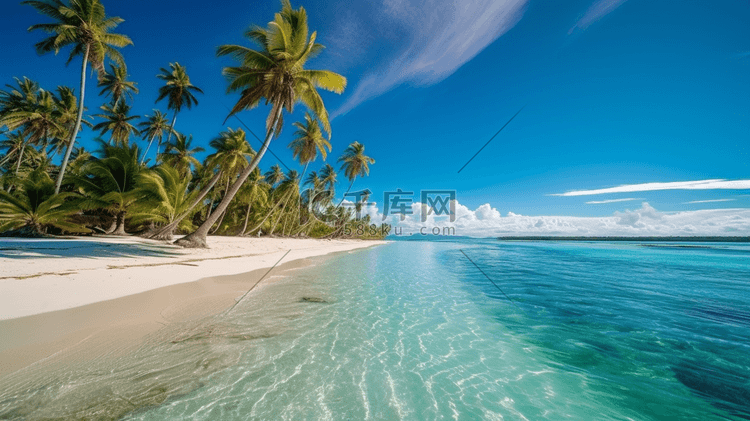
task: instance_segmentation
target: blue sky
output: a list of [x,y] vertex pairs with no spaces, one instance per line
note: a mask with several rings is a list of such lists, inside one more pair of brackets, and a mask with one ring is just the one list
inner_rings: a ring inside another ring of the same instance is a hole
[[[353,4],[345,0],[292,2],[309,10],[311,28],[319,32],[319,42],[329,47],[308,66],[331,69],[346,75],[350,83],[344,95],[324,94],[327,106],[334,115],[331,162],[355,139],[366,145],[367,153],[377,160],[368,179],[357,181],[355,188],[370,188],[379,203],[384,190],[457,189],[459,203],[474,211],[484,204],[503,215],[586,217],[604,218],[644,209],[643,202],[663,213],[735,208],[742,215],[750,206],[748,183],[737,183],[730,189],[628,191],[602,194],[554,196],[561,193],[644,183],[665,183],[713,179],[748,180],[750,125],[750,3],[737,1],[689,2],[680,1],[608,0],[533,1],[383,0]],[[221,68],[232,61],[214,58],[217,44],[244,43],[241,32],[251,24],[265,25],[279,7],[276,1],[259,2],[174,0],[117,2],[104,0],[108,13],[126,19],[118,31],[130,35],[136,45],[123,49],[131,76],[142,92],[135,100],[135,113],[142,115],[166,104],[153,105],[160,82],[154,76],[172,60],[186,65],[194,83],[205,91],[197,108],[180,115],[176,129],[193,135],[197,144],[204,145],[222,129],[226,110],[237,98],[226,94]],[[0,19],[2,31],[0,81],[9,84],[13,76],[29,76],[50,89],[59,84],[77,87],[79,65],[64,66],[66,55],[37,57],[32,46],[43,34],[25,32],[29,25],[45,20],[30,7],[8,2]],[[296,166],[286,148],[293,134],[290,124],[303,115],[300,106],[272,148],[288,166]],[[526,104],[524,111],[460,173],[456,173],[513,114]],[[267,109],[261,108],[239,115],[257,133],[262,132]],[[89,110],[101,104],[92,86],[87,92]],[[264,169],[277,162],[268,155],[261,164]],[[229,120],[227,126],[239,128],[237,120]],[[93,134],[83,134],[85,145]]]

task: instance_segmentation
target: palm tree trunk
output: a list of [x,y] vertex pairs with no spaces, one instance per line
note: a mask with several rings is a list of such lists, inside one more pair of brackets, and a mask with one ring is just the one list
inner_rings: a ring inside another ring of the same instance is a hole
[[[155,139],[156,135],[157,134],[154,134],[149,141],[148,145],[141,160],[141,165],[144,163],[151,146],[152,146],[153,140]],[[157,152],[157,160],[158,158],[158,150]],[[156,160],[155,163],[156,165]]]
[[20,168],[22,161],[22,160],[26,145],[25,141],[20,150],[18,159],[15,170],[15,176],[17,179]]
[[216,226],[211,234],[215,234],[219,229],[227,213],[227,211],[223,212],[219,220],[216,225]]
[[237,235],[241,236],[245,235],[245,231],[246,231],[249,220],[250,212],[251,214],[252,201],[250,201],[247,208],[246,215],[242,229],[239,231]]
[[[172,122],[171,121],[170,129],[168,135],[167,142],[168,144],[171,140],[172,134],[174,132],[174,128],[176,121],[177,115],[179,111],[175,109],[175,111]],[[160,150],[161,148],[161,137],[160,139],[157,146],[156,157],[156,163],[158,163]]]
[[172,240],[172,236],[174,231],[185,217],[190,214],[193,209],[200,203],[221,178],[222,172],[218,171],[211,179],[207,185],[200,191],[198,195],[187,208],[188,209],[170,223],[166,225],[154,233],[147,236],[147,238],[162,240]]
[[[322,238],[333,238],[339,235],[344,228],[346,224],[342,223],[336,230],[329,234]],[[349,186],[342,199],[338,206],[335,208],[339,208],[345,199],[346,195],[348,194],[352,187],[356,179],[356,177],[354,177],[351,181]]]
[[291,190],[288,195],[284,201],[284,203],[281,209],[280,214],[276,221],[272,227],[270,233],[269,231],[269,235],[273,235],[274,232],[279,222],[284,215],[284,211],[291,197]]
[[86,81],[86,72],[90,50],[90,46],[87,46],[83,57],[81,75],[79,108],[76,123],[72,134],[68,144],[66,152],[61,165],[55,186],[55,194],[59,193],[66,168],[72,152],[81,124],[84,108],[84,104]]
[[225,211],[242,185],[256,167],[267,150],[273,138],[275,128],[284,109],[279,105],[273,120],[273,123],[269,126],[265,140],[261,149],[255,156],[249,165],[243,171],[238,178],[232,185],[229,190],[220,203],[216,211],[193,233],[175,242],[175,244],[185,247],[197,248],[198,247],[207,248],[206,238],[209,230],[218,218],[217,213]]
[[115,235],[121,235],[123,236],[128,234],[125,231],[125,212],[119,212],[116,216],[117,228],[110,234]]
[[254,232],[262,227],[263,225],[273,213],[275,209],[281,202],[280,200],[278,203],[274,204],[270,210],[269,211],[269,212],[260,223],[252,229],[247,232],[250,233]]

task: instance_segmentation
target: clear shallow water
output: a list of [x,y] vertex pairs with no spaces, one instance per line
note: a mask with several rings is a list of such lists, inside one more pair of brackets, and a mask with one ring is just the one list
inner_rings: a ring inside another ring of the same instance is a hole
[[[314,268],[296,271],[293,276],[265,285],[263,293],[252,293],[231,312],[163,331],[135,354],[68,367],[54,374],[23,373],[9,393],[0,392],[0,418],[95,417],[135,420],[203,419],[309,419],[360,420],[491,419],[703,420],[750,419],[750,246],[703,244],[687,247],[666,244],[596,243],[502,243],[491,240],[449,242],[401,242],[332,258]],[[502,288],[503,294],[461,253],[461,249]]]

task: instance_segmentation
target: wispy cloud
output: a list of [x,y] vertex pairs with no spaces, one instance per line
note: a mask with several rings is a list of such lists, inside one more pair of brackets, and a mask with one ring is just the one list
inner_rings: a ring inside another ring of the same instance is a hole
[[[404,33],[398,44],[406,46],[392,58],[363,76],[345,103],[333,113],[333,117],[347,113],[363,102],[383,94],[400,85],[408,83],[418,86],[427,86],[444,80],[514,26],[520,20],[528,0],[429,0],[417,3],[406,0],[384,0],[380,11],[384,18],[380,24],[402,28]],[[387,51],[387,46],[381,45],[382,50]]]
[[579,190],[556,194],[552,196],[580,196],[595,195],[617,193],[626,193],[652,191],[667,190],[707,190],[724,189],[743,190],[750,189],[750,179],[740,180],[711,179],[706,180],[679,182],[659,182],[639,184],[625,185],[609,188],[590,190]]
[[576,29],[585,30],[591,25],[616,9],[628,0],[600,0],[595,2],[569,31],[571,35]]
[[737,199],[715,199],[711,200],[703,200],[695,201],[685,202],[682,204],[695,204],[708,203],[725,202],[734,201]]
[[646,200],[642,198],[622,198],[620,199],[614,199],[599,201],[590,201],[585,203],[588,204],[604,204],[622,202],[633,201],[642,200]]

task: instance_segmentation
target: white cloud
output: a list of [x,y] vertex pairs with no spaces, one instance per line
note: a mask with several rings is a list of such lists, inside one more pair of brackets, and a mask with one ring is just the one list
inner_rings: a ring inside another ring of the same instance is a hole
[[383,17],[379,25],[398,27],[404,34],[399,43],[407,45],[384,65],[376,68],[362,78],[347,101],[334,113],[334,117],[348,112],[363,102],[380,95],[403,83],[411,83],[418,86],[426,86],[442,81],[514,26],[520,20],[528,0],[428,0],[421,2],[406,0],[383,0],[380,12]]
[[726,189],[743,190],[750,189],[750,180],[738,180],[711,179],[706,180],[679,182],[659,182],[628,185],[623,185],[616,187],[591,190],[579,190],[556,194],[552,196],[579,196],[594,195],[616,193],[625,193],[666,190],[703,190]]
[[[450,222],[448,216],[429,214],[425,222],[421,222],[421,203],[412,204],[413,213],[401,221],[399,215],[391,215],[386,218],[386,222],[390,223],[404,235],[426,233],[437,227],[442,232],[445,227],[455,228],[455,235],[478,237],[519,236],[527,235],[536,236],[709,236],[750,236],[750,209],[716,209],[689,211],[670,213],[660,212],[644,201],[639,209],[616,212],[612,216],[596,217],[549,216],[526,216],[510,212],[504,218],[498,210],[487,203],[473,210],[456,202],[456,217],[454,222]],[[382,211],[375,204],[366,210],[374,223],[382,222]]]
[[573,33],[576,29],[586,30],[591,25],[616,9],[628,0],[599,0],[593,4],[571,29],[570,28],[569,34]]
[[603,204],[614,203],[630,201],[645,200],[642,198],[622,198],[620,199],[614,199],[599,201],[591,201],[585,203],[587,204]]
[[685,204],[696,204],[705,203],[724,202],[735,201],[735,199],[716,199],[712,200],[707,200],[693,201],[682,203]]

